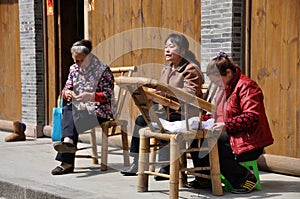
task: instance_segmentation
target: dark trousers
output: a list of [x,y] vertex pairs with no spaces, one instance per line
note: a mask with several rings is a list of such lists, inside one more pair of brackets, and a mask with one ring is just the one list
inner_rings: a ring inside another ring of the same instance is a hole
[[[139,130],[147,126],[147,125],[143,117],[141,115],[136,118],[133,134],[131,142],[130,151],[130,155],[134,157],[138,157],[140,141]],[[159,149],[159,161],[164,161],[169,160],[169,155],[170,153],[169,148],[168,141],[162,140],[160,140],[160,144],[165,145],[167,145]],[[172,122],[176,121],[180,121],[182,118],[181,114],[177,113],[171,113],[169,117],[169,121]]]
[[[218,140],[218,146],[220,166],[220,170],[222,174],[231,184],[235,188],[239,188],[240,184],[244,182],[246,177],[249,171],[238,162],[243,162],[250,161],[258,159],[263,152],[263,148],[258,149],[249,151],[238,155],[234,154],[230,145],[229,139],[227,133],[222,134]],[[193,153],[191,154],[194,166],[197,167],[209,166],[209,156],[207,155],[201,157],[200,159],[198,153]],[[196,140],[192,143],[191,147],[196,147]],[[209,171],[202,171],[201,173],[205,174],[209,174]],[[205,140],[202,140],[204,145],[206,145]]]
[[263,152],[263,148],[258,149],[249,151],[238,155],[234,154],[230,145],[229,139],[227,133],[225,133],[220,136],[218,142],[220,165],[220,170],[222,174],[231,184],[234,188],[238,188],[245,180],[246,177],[248,173],[247,169],[243,166],[239,164],[239,162],[243,162],[255,160],[259,158],[259,157]]
[[[73,140],[74,144],[77,145],[78,141],[78,132],[83,132],[90,129],[100,125],[103,122],[108,120],[109,119],[105,119],[94,116],[88,114],[87,111],[77,111],[73,105],[71,104],[68,105],[64,106],[62,112],[63,117],[62,120],[62,137],[61,141],[63,141],[65,137],[68,137]],[[63,162],[74,165],[75,155],[75,153],[57,153],[57,155],[55,159],[58,161]]]

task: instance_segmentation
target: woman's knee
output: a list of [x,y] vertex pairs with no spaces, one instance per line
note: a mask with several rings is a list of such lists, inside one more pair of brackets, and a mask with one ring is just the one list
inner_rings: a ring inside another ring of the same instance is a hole
[[142,115],[141,115],[137,117],[135,121],[135,124],[140,126],[144,126],[147,125],[147,124],[144,119]]

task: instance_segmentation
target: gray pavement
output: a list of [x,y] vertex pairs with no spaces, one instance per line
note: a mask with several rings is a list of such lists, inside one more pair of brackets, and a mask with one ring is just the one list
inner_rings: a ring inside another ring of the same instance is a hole
[[[118,153],[109,155],[109,171],[101,171],[98,165],[93,165],[91,159],[76,159],[76,167],[74,173],[61,176],[51,176],[50,171],[59,163],[54,160],[56,154],[52,147],[52,142],[50,138],[41,138],[37,139],[29,138],[23,142],[17,142],[7,143],[3,140],[10,133],[0,131],[0,155],[1,159],[0,168],[0,198],[54,198],[78,198],[83,199],[87,198],[100,199],[117,199],[121,198],[140,199],[163,199],[169,197],[168,187],[168,181],[164,181],[158,182],[154,181],[151,175],[149,185],[149,192],[137,193],[136,190],[137,177],[124,177],[119,172],[123,167],[121,151],[117,151]],[[213,196],[210,190],[196,190],[184,188],[180,188],[179,194],[179,198],[183,199],[192,198],[235,198],[239,199],[246,198],[283,198],[285,199],[300,198],[300,178],[296,177],[276,174],[272,173],[260,172],[261,182],[263,189],[262,191],[254,191],[248,194],[242,195],[235,195],[224,191],[224,196],[220,197]],[[80,153],[91,153],[88,149]],[[86,145],[81,142],[80,145]]]

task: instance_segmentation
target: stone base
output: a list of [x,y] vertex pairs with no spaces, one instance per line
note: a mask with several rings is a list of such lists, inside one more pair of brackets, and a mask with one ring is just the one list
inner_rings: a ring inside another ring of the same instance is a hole
[[[108,145],[111,147],[121,147],[122,145],[121,135],[117,135],[119,136],[115,136],[109,137],[108,141]],[[83,134],[79,134],[79,140],[84,143],[90,143],[90,134],[88,133],[81,133]],[[102,141],[102,135],[101,128],[96,128],[96,141],[97,145],[101,145]],[[43,130],[43,134],[48,137],[51,137],[51,133],[52,127],[50,126],[45,126]],[[131,139],[132,136],[130,134],[128,137],[129,146],[130,145]]]
[[24,123],[26,124],[26,128],[25,135],[29,137],[32,137],[37,138],[42,137],[44,136],[43,131],[43,126],[30,124]]

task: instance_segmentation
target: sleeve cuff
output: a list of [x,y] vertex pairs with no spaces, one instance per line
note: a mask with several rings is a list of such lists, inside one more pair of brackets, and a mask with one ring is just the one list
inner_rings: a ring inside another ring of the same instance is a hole
[[98,102],[102,103],[107,102],[107,100],[103,93],[101,92],[96,92],[95,95],[95,101]]

